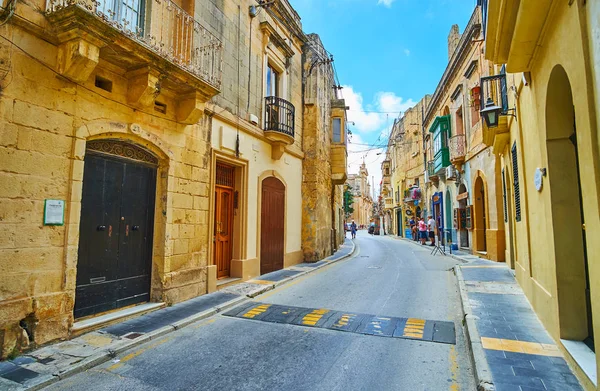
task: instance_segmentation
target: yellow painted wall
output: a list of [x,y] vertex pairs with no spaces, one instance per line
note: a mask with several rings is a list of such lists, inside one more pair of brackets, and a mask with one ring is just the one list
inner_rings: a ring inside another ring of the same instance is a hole
[[[572,319],[561,319],[561,311],[566,313],[571,309],[559,305],[559,294],[565,297],[582,294],[565,284],[559,289],[558,281],[565,278],[577,279],[573,267],[566,266],[558,272],[557,262],[564,262],[575,249],[576,245],[555,249],[555,230],[559,236],[569,233],[560,232],[565,220],[553,220],[553,214],[560,205],[559,196],[569,200],[577,196],[575,188],[556,189],[551,184],[560,179],[562,167],[556,166],[544,177],[541,192],[534,187],[534,173],[537,168],[549,168],[549,148],[546,140],[551,123],[547,123],[547,105],[552,72],[560,67],[566,72],[571,88],[577,128],[580,173],[587,239],[587,253],[591,285],[592,309],[594,316],[594,335],[600,335],[600,287],[597,283],[600,279],[600,242],[595,239],[600,231],[600,211],[598,205],[600,182],[600,168],[598,152],[597,111],[597,98],[594,94],[598,64],[597,55],[589,57],[590,49],[598,39],[592,37],[588,44],[586,23],[596,21],[596,26],[589,31],[597,31],[597,4],[576,2],[569,6],[567,2],[554,2],[546,23],[547,27],[529,66],[530,84],[524,85],[522,73],[510,74],[507,78],[509,89],[514,88],[515,94],[509,94],[509,107],[516,107],[517,119],[510,122],[510,143],[502,153],[502,166],[510,172],[509,201],[514,206],[514,190],[512,186],[512,168],[510,148],[515,141],[518,149],[522,215],[521,223],[514,221],[514,207],[512,213],[514,232],[506,231],[507,248],[513,240],[516,275],[518,280],[539,317],[556,341],[562,338],[573,338],[574,323]],[[596,389],[567,352],[566,357],[575,368],[586,389]]]

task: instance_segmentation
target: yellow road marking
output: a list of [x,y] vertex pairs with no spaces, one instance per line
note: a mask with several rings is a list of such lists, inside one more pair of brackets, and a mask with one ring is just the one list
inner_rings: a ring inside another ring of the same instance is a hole
[[193,327],[195,329],[202,327],[215,322],[217,320],[213,318],[199,324]]
[[329,310],[325,309],[315,309],[310,313],[304,316],[302,320],[302,324],[305,325],[309,325],[314,326],[323,316],[325,314],[329,312]]
[[544,356],[561,357],[561,353],[556,345],[512,340],[499,339],[495,338],[481,337],[482,346],[486,349],[493,350],[501,350],[511,352],[540,355]]
[[264,304],[255,307],[248,311],[244,314],[242,316],[246,318],[253,318],[258,315],[265,312],[272,305],[268,304]]
[[146,351],[156,347],[167,342],[172,339],[172,337],[168,337],[160,340],[144,348],[140,349],[121,358],[119,362],[114,364],[107,368],[108,371],[111,371],[120,367],[126,362],[140,355]]
[[414,318],[408,318],[403,331],[403,336],[406,337],[422,339],[424,330],[425,323],[426,321],[422,319]]
[[456,350],[454,345],[451,345],[449,354],[449,358],[451,378],[451,383],[449,387],[449,391],[459,391],[458,378],[459,368],[458,366]]

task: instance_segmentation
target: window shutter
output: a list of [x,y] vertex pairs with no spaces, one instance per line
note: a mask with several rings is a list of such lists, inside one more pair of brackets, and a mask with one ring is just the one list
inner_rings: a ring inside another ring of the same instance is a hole
[[507,200],[506,184],[505,179],[505,172],[503,167],[502,172],[502,178],[503,194],[504,222],[508,222]]
[[518,161],[517,154],[516,141],[512,147],[511,152],[512,156],[513,176],[513,180],[515,203],[515,218],[517,222],[521,222],[521,215],[520,192],[519,182],[518,165]]

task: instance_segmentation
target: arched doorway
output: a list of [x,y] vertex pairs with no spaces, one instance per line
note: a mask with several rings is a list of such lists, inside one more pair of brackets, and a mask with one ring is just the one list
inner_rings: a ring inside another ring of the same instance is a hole
[[446,242],[450,245],[455,242],[455,240],[452,234],[454,225],[453,224],[453,213],[451,193],[449,189],[447,189],[445,197],[445,217],[444,215],[445,221],[444,226],[445,228]]
[[118,140],[104,140],[88,141],[84,162],[81,210],[74,317],[79,318],[146,301],[150,299],[150,285],[155,199],[158,158],[138,145]]
[[547,93],[546,110],[546,144],[548,159],[548,180],[550,188],[554,250],[555,255],[560,327],[560,336],[564,339],[583,341],[593,350],[593,331],[588,266],[584,212],[585,205],[582,200],[578,153],[578,146],[575,111],[570,82],[565,70],[558,64],[551,72]]
[[473,230],[475,250],[481,252],[485,252],[487,248],[486,231],[487,227],[486,204],[487,204],[484,181],[482,177],[478,176],[475,181],[473,197],[474,201],[474,226]]
[[466,185],[461,183],[459,187],[459,194],[457,198],[459,199],[459,208],[457,218],[459,246],[462,248],[469,248],[469,233],[466,224],[466,211],[468,200],[468,194],[467,190]]
[[261,217],[260,273],[265,274],[273,271],[282,269],[284,262],[284,248],[285,228],[284,224],[285,214],[285,186],[280,180],[275,177],[267,177],[262,182]]

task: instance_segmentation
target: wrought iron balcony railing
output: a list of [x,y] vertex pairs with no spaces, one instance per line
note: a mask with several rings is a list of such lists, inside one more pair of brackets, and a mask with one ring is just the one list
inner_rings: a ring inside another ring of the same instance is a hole
[[116,2],[105,0],[48,0],[46,14],[55,14],[72,7],[78,7],[98,17],[108,25],[119,31],[128,37],[199,78],[216,89],[220,90],[222,69],[223,49],[221,41],[211,33],[189,14],[171,0],[125,0]]
[[466,147],[465,140],[465,134],[460,134],[454,136],[449,139],[449,152],[451,161],[455,161],[464,160]]
[[294,138],[295,120],[295,108],[291,103],[281,98],[274,96],[265,97],[265,124],[264,131],[273,131],[285,134]]
[[506,115],[508,112],[508,102],[507,89],[506,74],[502,73],[498,75],[483,77],[480,80],[481,91],[480,110],[484,110],[489,97],[494,103],[494,104],[501,107],[501,115]]

